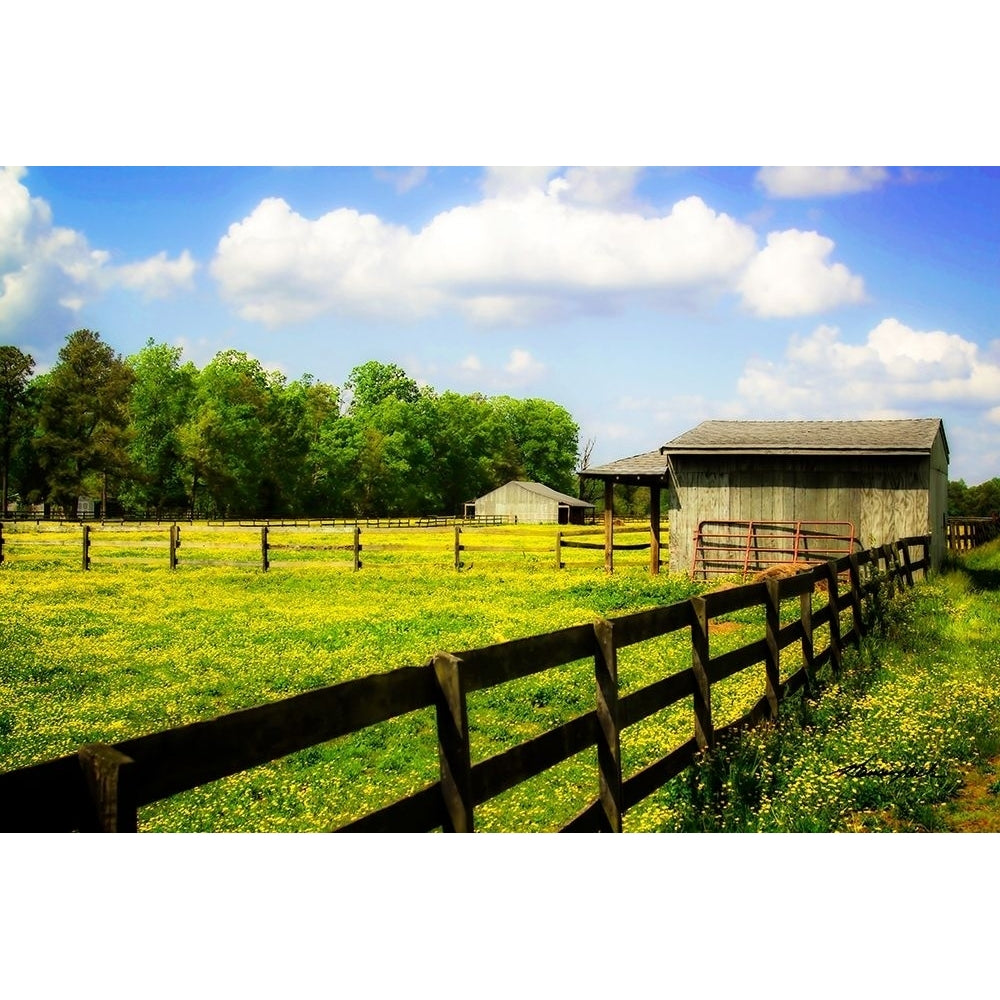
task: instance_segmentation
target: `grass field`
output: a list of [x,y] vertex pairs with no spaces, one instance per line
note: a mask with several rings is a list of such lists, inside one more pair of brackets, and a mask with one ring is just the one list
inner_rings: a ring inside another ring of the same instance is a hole
[[[608,579],[599,550],[564,550],[565,571],[553,569],[555,528],[522,526],[463,530],[465,570],[454,569],[454,529],[363,530],[363,570],[351,572],[350,533],[342,530],[273,529],[270,572],[260,570],[260,529],[183,527],[179,569],[168,570],[166,528],[92,528],[91,571],[81,571],[80,527],[7,530],[0,596],[7,611],[2,618],[0,753],[5,770],[72,751],[85,741],[111,742],[269,701],[322,685],[424,661],[435,651],[472,648],[675,600],[693,590],[684,580],[650,577],[644,568],[647,552],[619,553],[618,574]],[[433,780],[437,769],[434,715],[429,709],[150,807],[139,817],[144,830],[325,830]],[[476,694],[470,702],[475,752],[481,757],[593,706],[592,664],[583,663],[518,684]],[[544,829],[567,818],[594,795],[592,761],[570,761],[545,781],[528,784],[484,806],[476,819],[482,828]],[[645,684],[663,665],[633,655],[621,664],[623,686]],[[622,533],[626,542],[645,539],[645,533]],[[689,715],[677,741],[689,736]]]
[[[463,571],[454,570],[454,529],[364,530],[361,572],[351,572],[350,534],[342,529],[272,529],[269,573],[260,571],[260,528],[182,526],[179,570],[168,570],[166,527],[108,527],[92,529],[91,571],[81,571],[80,527],[5,529],[5,558],[0,577],[0,765],[5,770],[64,754],[87,742],[112,742],[277,699],[308,689],[425,660],[437,650],[459,651],[678,600],[699,589],[684,578],[648,575],[645,551],[616,553],[616,575],[605,576],[601,551],[563,549],[567,570],[554,570],[554,527],[501,527],[463,530]],[[949,606],[965,577],[948,577],[902,602],[897,637],[907,661],[890,684],[883,651],[878,667],[860,657],[856,673],[815,702],[801,701],[788,718],[799,730],[767,729],[730,758],[720,756],[691,780],[680,779],[627,814],[626,830],[890,828],[955,788],[960,763],[987,746],[997,679],[981,662],[960,675],[950,672],[946,644],[928,683],[926,657],[906,654],[906,635],[916,635],[912,608]],[[428,709],[144,808],[139,819],[143,830],[322,830],[336,826],[436,779],[437,767],[434,714]],[[469,696],[474,761],[593,707],[593,664],[582,662]],[[478,830],[556,829],[596,795],[593,750],[476,808]],[[677,706],[625,731],[622,752],[626,775],[691,736],[690,707]],[[620,685],[624,694],[690,663],[688,640],[674,636],[628,648],[620,653]],[[712,688],[716,725],[739,716],[763,691],[763,668],[743,672]],[[912,807],[887,818],[870,798],[891,765],[897,770],[923,767],[935,781],[906,785]],[[764,629],[761,614],[736,614],[713,642],[713,653],[760,638]],[[979,719],[979,742],[959,718],[967,708]],[[619,541],[645,541],[646,532],[620,532]],[[859,761],[877,774],[859,777],[849,770]],[[974,620],[984,630],[992,612],[985,605]],[[931,618],[945,629],[953,619],[948,610]]]

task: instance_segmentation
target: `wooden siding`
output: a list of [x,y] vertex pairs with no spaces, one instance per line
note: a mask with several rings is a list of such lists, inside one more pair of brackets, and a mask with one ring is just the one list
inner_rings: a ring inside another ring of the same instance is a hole
[[678,487],[670,492],[670,572],[690,572],[693,538],[699,522],[706,520],[772,521],[845,521],[854,523],[857,538],[863,548],[885,544],[903,537],[933,532],[934,541],[943,555],[943,517],[936,513],[946,496],[947,468],[942,445],[931,458],[839,456],[798,458],[785,456],[726,457],[676,456],[673,461]]
[[524,524],[541,523],[559,523],[559,505],[558,501],[525,489],[517,483],[511,482],[478,499],[475,506],[477,516],[484,515],[505,515],[517,518],[518,523]]

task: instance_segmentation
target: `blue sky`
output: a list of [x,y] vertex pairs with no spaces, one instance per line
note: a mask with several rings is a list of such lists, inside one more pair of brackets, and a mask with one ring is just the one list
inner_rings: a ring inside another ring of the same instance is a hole
[[372,358],[402,365],[411,376],[440,390],[545,397],[573,413],[597,463],[652,449],[706,418],[829,419],[942,416],[951,447],[951,476],[975,483],[1000,474],[1000,334],[996,328],[1000,171],[980,168],[672,168],[66,167],[6,168],[0,178],[0,336],[49,366],[68,332],[89,326],[124,355],[136,351],[150,338],[184,347],[185,356],[202,366],[223,348],[240,348],[293,379],[305,373],[342,385],[352,367]]

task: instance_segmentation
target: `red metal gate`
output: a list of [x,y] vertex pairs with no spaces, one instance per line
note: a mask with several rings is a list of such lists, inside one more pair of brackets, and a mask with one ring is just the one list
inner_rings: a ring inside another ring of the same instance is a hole
[[822,562],[848,554],[854,550],[856,539],[855,525],[849,522],[815,521],[701,521],[695,534],[691,577],[707,579],[712,576],[739,575],[744,581],[749,573],[756,573],[778,564],[800,562]]

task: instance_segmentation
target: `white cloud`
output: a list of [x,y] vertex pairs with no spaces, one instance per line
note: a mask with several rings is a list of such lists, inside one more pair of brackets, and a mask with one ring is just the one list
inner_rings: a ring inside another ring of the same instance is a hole
[[757,250],[755,231],[693,197],[679,201],[665,214],[652,216],[604,205],[625,199],[635,180],[632,171],[570,171],[550,181],[551,169],[490,171],[483,186],[492,194],[476,203],[441,212],[417,233],[343,207],[314,220],[305,219],[280,198],[265,199],[244,219],[231,225],[220,241],[211,268],[223,295],[243,317],[273,326],[306,320],[325,312],[412,319],[455,309],[480,323],[516,323],[583,313],[607,312],[627,295],[664,303],[687,302],[693,294],[717,293],[732,289]]
[[834,196],[871,190],[886,182],[889,176],[888,171],[882,167],[761,167],[756,176],[757,182],[769,196],[777,198],[801,198]]
[[469,355],[459,363],[459,368],[464,371],[472,373],[477,373],[483,370],[483,366],[481,360],[475,355]]
[[508,361],[504,367],[505,371],[519,380],[529,380],[537,377],[545,371],[545,366],[534,358],[530,352],[516,348],[511,351]]
[[390,184],[398,194],[404,194],[422,184],[428,175],[428,168],[424,166],[416,166],[407,168],[393,168],[379,167],[373,168],[374,176],[381,181]]
[[739,394],[755,411],[798,416],[866,418],[917,415],[927,416],[944,407],[984,408],[1000,399],[1000,364],[982,356],[978,345],[958,335],[939,331],[917,331],[890,317],[869,332],[863,344],[844,343],[837,329],[822,325],[806,338],[793,337],[781,362],[758,359],[748,361],[738,383]]
[[193,278],[197,265],[186,249],[178,258],[170,261],[164,251],[144,261],[120,266],[113,269],[113,280],[124,287],[140,291],[146,298],[164,298],[179,290],[191,290],[193,286]]
[[17,338],[19,342],[51,343],[62,338],[76,313],[105,290],[116,285],[142,290],[149,295],[164,295],[177,288],[189,287],[195,264],[187,252],[173,262],[162,253],[147,261],[114,267],[109,252],[91,248],[82,232],[53,225],[51,209],[43,199],[32,197],[23,180],[27,173],[21,168],[0,168],[0,336]]
[[843,264],[827,262],[834,248],[833,241],[813,231],[787,230],[768,234],[766,247],[751,261],[738,283],[744,305],[760,317],[788,317],[812,314],[844,305],[862,302],[865,298],[863,279],[850,273]]
[[754,228],[712,208],[696,195],[681,199],[665,212],[644,211],[633,204],[636,168],[536,168],[494,168],[485,172],[480,200],[442,211],[418,231],[343,207],[312,220],[297,213],[281,198],[264,199],[220,239],[211,269],[223,297],[243,318],[274,327],[306,321],[325,313],[408,321],[456,311],[475,323],[490,325],[556,321],[573,315],[618,313],[629,301],[671,309],[711,302],[726,293],[740,293],[746,307],[761,317],[804,315],[864,300],[863,280],[831,260],[833,242],[817,233],[794,230],[770,233],[762,250]]

